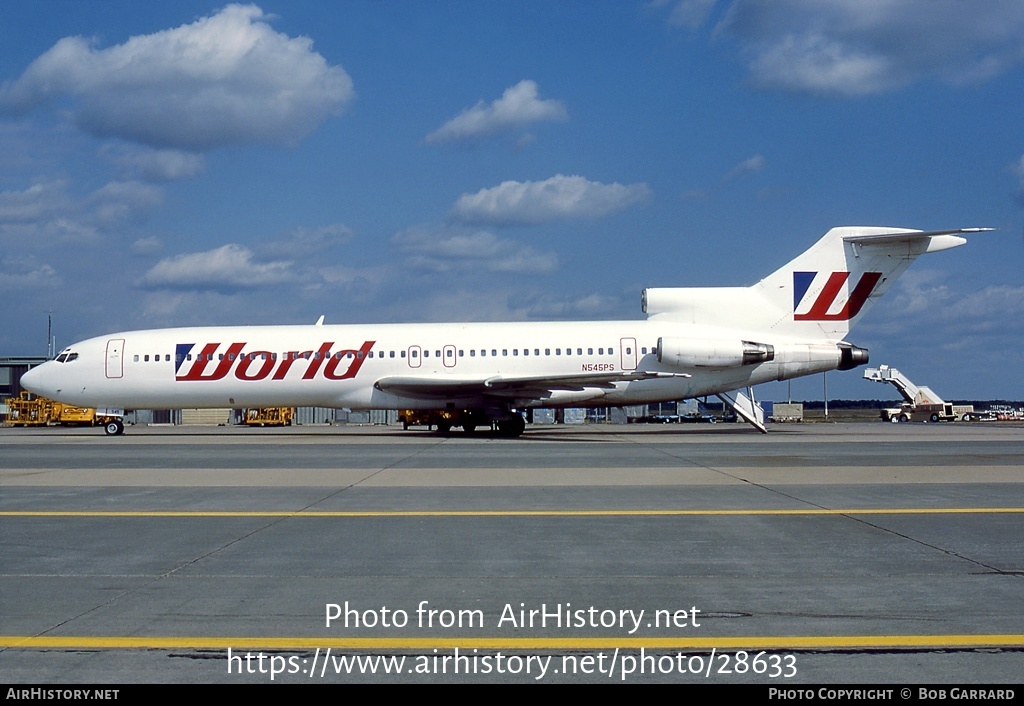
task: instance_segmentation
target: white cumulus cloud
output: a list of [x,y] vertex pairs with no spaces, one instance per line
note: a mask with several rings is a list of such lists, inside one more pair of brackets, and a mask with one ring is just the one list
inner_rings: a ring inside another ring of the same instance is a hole
[[143,222],[163,203],[164,193],[162,187],[137,181],[112,181],[85,196],[70,194],[64,181],[38,182],[24,190],[0,192],[0,237],[9,237],[26,244],[37,244],[54,241],[87,241],[105,232],[116,233],[126,224]]
[[0,113],[24,113],[57,98],[70,97],[74,122],[83,130],[100,137],[116,137],[153,147],[201,151],[228,144],[294,143],[314,130],[330,114],[339,112],[354,96],[351,79],[340,66],[331,66],[312,47],[311,39],[278,34],[263,19],[263,10],[253,5],[230,5],[213,15],[183,26],[133,38],[117,46],[99,50],[83,37],[65,37],[33,62],[19,78],[0,87]]
[[542,121],[566,121],[569,115],[561,102],[551,99],[543,100],[538,97],[538,86],[533,80],[524,80],[505,90],[501,98],[488,104],[483,101],[464,111],[426,137],[426,143],[438,143],[473,139],[489,136]]
[[529,246],[509,239],[501,238],[488,231],[451,231],[416,228],[398,233],[392,239],[408,256],[407,264],[414,269],[436,272],[471,271],[503,272],[525,274],[546,274],[556,270],[558,263],[557,255],[552,252],[540,252]]
[[632,311],[622,312],[622,300],[616,297],[595,293],[576,295],[568,295],[537,291],[515,291],[509,297],[509,306],[522,313],[524,318],[538,320],[594,319],[611,318],[630,315]]
[[[752,81],[763,88],[838,97],[852,97],[882,93],[924,80],[938,80],[957,85],[981,82],[1024,62],[1024,4],[1013,0],[974,2],[955,0],[742,0],[724,3],[724,16],[715,28],[715,35],[737,40],[749,67]],[[674,6],[669,22],[694,27],[711,17],[712,4],[703,0],[687,0]]]
[[128,222],[141,222],[163,203],[163,188],[135,181],[115,181],[107,184],[96,191],[89,197],[88,202],[94,209],[92,219],[97,225],[112,227]]
[[155,236],[147,236],[136,240],[130,247],[130,252],[135,255],[140,256],[149,256],[159,254],[163,249],[163,244],[160,239]]
[[669,20],[671,24],[695,29],[703,25],[714,7],[716,0],[680,0],[672,6]]
[[625,185],[617,183],[607,184],[591,181],[581,176],[566,176],[560,174],[543,181],[535,182],[504,181],[498,186],[481,190],[474,194],[463,194],[457,199],[450,216],[455,220],[468,223],[485,223],[497,226],[545,223],[558,220],[578,218],[597,218],[626,208],[650,197],[650,188],[644,183]]
[[757,154],[741,162],[728,172],[725,177],[727,181],[751,174],[759,172],[764,168],[766,161],[763,155]]
[[163,259],[151,268],[136,284],[143,289],[196,290],[227,292],[251,289],[294,281],[293,263],[287,261],[257,262],[252,251],[241,245],[229,244],[210,251],[184,254]]
[[276,257],[299,258],[311,258],[321,253],[333,251],[350,242],[354,237],[353,231],[343,224],[338,223],[314,228],[300,227],[290,230],[277,239],[260,245],[258,249],[259,255],[265,258]]
[[34,258],[29,257],[25,258],[5,257],[0,263],[0,291],[20,292],[37,290],[41,288],[55,286],[60,280],[55,269],[48,264],[36,262]]
[[6,224],[32,222],[52,217],[60,211],[68,202],[63,181],[38,182],[20,191],[0,191],[0,229]]
[[156,150],[143,147],[131,147],[123,145],[108,145],[101,147],[100,154],[120,166],[130,174],[148,182],[167,182],[192,178],[201,174],[205,168],[205,156],[199,154],[177,150]]
[[799,36],[788,36],[763,47],[751,63],[751,70],[756,82],[762,85],[813,93],[852,96],[881,92],[905,83],[909,77],[884,54],[872,53],[821,34],[812,33]]
[[947,282],[948,276],[939,270],[912,269],[901,277],[887,296],[888,305],[873,309],[871,320],[865,323],[865,331],[896,335],[909,331],[926,330],[935,340],[956,341],[978,335],[992,335],[1002,337],[1017,336],[1024,328],[1024,286],[1017,285],[995,284],[965,290],[952,288]]

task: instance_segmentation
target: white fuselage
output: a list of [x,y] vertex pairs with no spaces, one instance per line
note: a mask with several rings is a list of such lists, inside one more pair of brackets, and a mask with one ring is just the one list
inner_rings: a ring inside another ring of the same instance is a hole
[[[489,407],[500,401],[522,407],[595,406],[627,405],[690,398],[838,368],[841,354],[833,341],[764,340],[764,333],[723,330],[712,327],[649,321],[212,327],[123,332],[87,340],[66,349],[59,357],[27,373],[22,383],[36,393],[78,406],[140,408],[316,406],[362,409],[431,409],[448,406]],[[756,340],[774,345],[775,355],[771,362],[724,366],[659,362],[658,347],[660,338],[698,342]],[[602,386],[579,385],[577,389],[553,389],[541,395],[509,393],[497,398],[465,383],[496,378],[542,378],[633,371],[668,373],[664,378],[620,381]],[[437,383],[429,392],[395,393],[376,383],[400,378]]]

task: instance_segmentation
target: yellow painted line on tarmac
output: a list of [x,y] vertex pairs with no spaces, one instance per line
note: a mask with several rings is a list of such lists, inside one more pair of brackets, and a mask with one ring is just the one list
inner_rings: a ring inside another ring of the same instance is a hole
[[0,636],[0,649],[128,649],[311,650],[328,648],[342,650],[426,650],[430,649],[537,650],[655,649],[662,650],[744,650],[851,649],[975,648],[1024,646],[1024,634],[997,634],[963,635],[947,635],[769,636],[744,636],[709,638],[542,637],[534,638],[477,637],[473,638],[389,637],[345,638],[299,637],[100,636]]
[[419,517],[568,517],[663,516],[829,516],[852,515],[930,515],[965,514],[1024,514],[1023,507],[980,507],[976,508],[915,508],[773,509],[691,510],[653,509],[623,510],[412,510],[321,511],[311,510],[287,511],[109,511],[92,510],[80,511],[0,511],[0,517],[41,517],[174,518],[263,518],[286,517],[298,518]]

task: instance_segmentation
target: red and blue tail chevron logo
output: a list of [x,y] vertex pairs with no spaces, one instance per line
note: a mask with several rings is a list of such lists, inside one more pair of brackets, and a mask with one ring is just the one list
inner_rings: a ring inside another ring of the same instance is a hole
[[832,272],[816,298],[808,306],[802,303],[815,278],[821,273],[815,272],[793,272],[794,292],[794,321],[847,321],[856,316],[860,311],[882,276],[882,272],[864,272],[853,289],[845,303],[836,312],[832,310],[849,277],[849,272]]

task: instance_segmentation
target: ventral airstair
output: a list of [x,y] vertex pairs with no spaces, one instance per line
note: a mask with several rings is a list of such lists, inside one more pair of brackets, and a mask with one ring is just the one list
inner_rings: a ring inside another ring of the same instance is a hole
[[764,411],[762,407],[754,398],[753,389],[748,386],[744,391],[736,390],[716,395],[720,400],[731,408],[743,420],[763,433],[767,433]]

